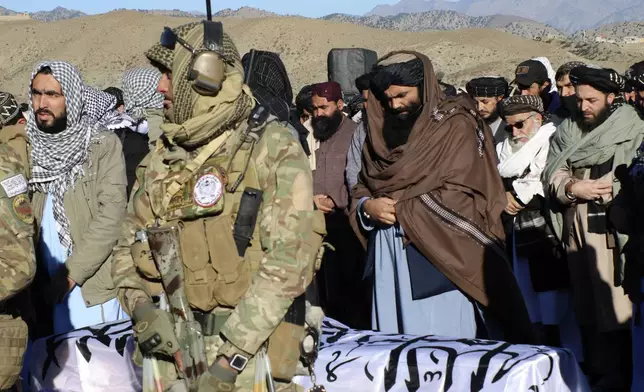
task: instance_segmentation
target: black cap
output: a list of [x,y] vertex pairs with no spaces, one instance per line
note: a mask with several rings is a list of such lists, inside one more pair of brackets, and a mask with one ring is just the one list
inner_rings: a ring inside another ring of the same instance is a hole
[[515,72],[515,83],[525,86],[529,86],[536,82],[542,82],[549,79],[547,70],[544,64],[536,60],[528,60],[519,64]]

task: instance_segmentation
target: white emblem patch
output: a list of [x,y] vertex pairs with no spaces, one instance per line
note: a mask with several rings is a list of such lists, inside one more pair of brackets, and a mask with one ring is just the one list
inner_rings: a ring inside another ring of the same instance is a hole
[[193,196],[194,202],[199,206],[205,208],[211,207],[217,203],[222,196],[223,192],[223,185],[221,180],[214,174],[205,174],[199,178],[194,187]]
[[4,190],[8,198],[12,198],[20,194],[26,193],[28,189],[27,179],[21,174],[19,174],[0,181],[0,184]]

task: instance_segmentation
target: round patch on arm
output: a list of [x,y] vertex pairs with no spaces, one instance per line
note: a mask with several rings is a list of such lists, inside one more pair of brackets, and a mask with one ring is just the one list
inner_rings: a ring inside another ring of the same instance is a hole
[[219,177],[213,174],[205,174],[199,178],[194,187],[193,194],[193,200],[196,205],[203,208],[208,208],[214,206],[221,198],[223,194],[223,184]]
[[31,206],[25,195],[26,194],[21,194],[14,198],[13,203],[13,208],[14,212],[19,219],[23,222],[29,224],[33,223],[34,219]]

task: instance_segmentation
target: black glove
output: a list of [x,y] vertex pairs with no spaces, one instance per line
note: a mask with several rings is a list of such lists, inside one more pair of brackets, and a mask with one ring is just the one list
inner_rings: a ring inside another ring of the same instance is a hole
[[174,328],[167,312],[161,310],[157,308],[150,302],[143,302],[136,306],[133,313],[134,325],[135,334],[141,351],[145,354],[150,354],[157,353],[172,356],[179,350],[179,344],[174,333]]
[[231,369],[226,369],[216,362],[215,362],[206,373],[202,374],[193,388],[191,388],[191,392],[232,392],[240,389],[234,386],[237,378],[237,372]]

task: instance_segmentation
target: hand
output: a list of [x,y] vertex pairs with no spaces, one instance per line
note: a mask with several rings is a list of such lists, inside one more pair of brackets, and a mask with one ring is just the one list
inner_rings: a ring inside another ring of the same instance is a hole
[[52,277],[49,286],[45,290],[47,300],[51,303],[62,303],[65,298],[77,284],[73,279],[69,277],[69,272],[66,266],[62,265]]
[[521,206],[514,197],[511,192],[506,192],[506,195],[508,203],[505,209],[506,213],[512,216],[516,216],[519,212],[525,208],[525,207]]
[[174,328],[167,312],[160,309],[150,302],[146,301],[144,302],[138,302],[133,312],[134,326],[134,330],[139,347],[144,354],[152,354],[156,353],[174,357],[177,368],[183,373],[184,368],[181,353],[179,350],[179,344],[174,332]]
[[582,180],[577,182],[576,182],[571,186],[570,191],[576,198],[589,201],[595,200],[605,195],[610,195],[612,192],[612,182],[593,180]]
[[191,391],[202,391],[225,392],[235,391],[239,389],[234,386],[238,375],[237,371],[229,367],[228,361],[224,357],[220,357],[215,364],[212,365],[207,372],[199,376],[198,382],[196,384],[196,388],[191,388]]
[[381,198],[366,200],[362,205],[364,212],[370,216],[372,220],[388,225],[394,225],[397,221],[395,209],[396,201],[386,197],[381,197]]
[[325,195],[315,195],[314,197],[314,201],[317,208],[321,211],[326,214],[332,212],[335,207],[335,203],[333,201],[329,196]]

